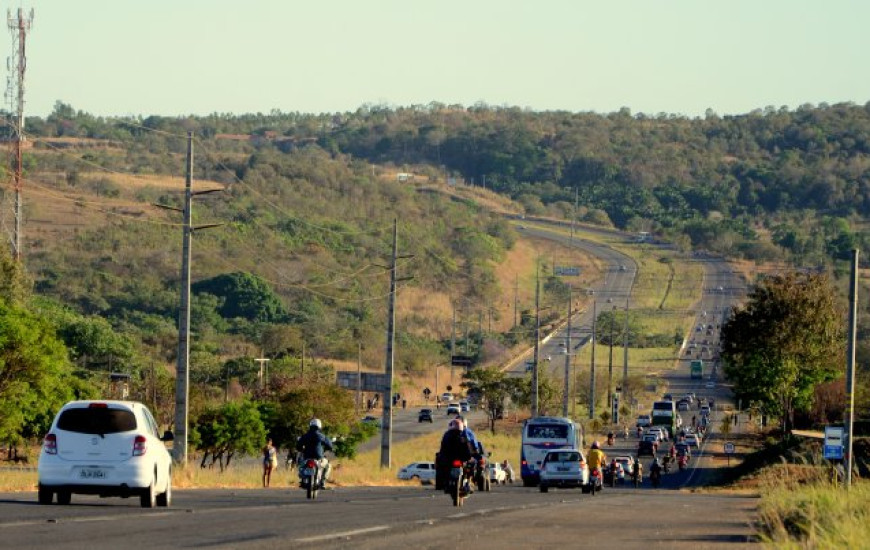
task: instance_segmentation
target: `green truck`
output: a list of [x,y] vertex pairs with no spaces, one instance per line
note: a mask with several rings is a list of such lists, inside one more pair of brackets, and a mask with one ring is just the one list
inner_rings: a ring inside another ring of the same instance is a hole
[[703,360],[692,360],[690,366],[690,379],[703,379]]

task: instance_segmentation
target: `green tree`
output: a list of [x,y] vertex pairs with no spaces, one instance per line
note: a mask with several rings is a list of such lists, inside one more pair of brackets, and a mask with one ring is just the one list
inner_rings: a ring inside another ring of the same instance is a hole
[[32,427],[41,419],[50,418],[60,405],[74,397],[76,389],[83,389],[84,385],[72,382],[71,369],[66,348],[57,337],[53,328],[47,321],[25,310],[0,301],[0,440],[15,440],[29,425],[31,433],[39,430]]
[[498,418],[502,417],[506,403],[516,399],[520,391],[520,379],[508,376],[506,373],[495,367],[482,367],[469,370],[463,376],[465,380],[462,385],[467,388],[469,393],[477,393],[485,405],[490,425],[491,432],[495,434],[495,425]]
[[265,443],[266,433],[257,405],[250,401],[245,400],[238,402],[230,402],[216,408],[209,409],[199,416],[192,430],[191,441],[198,450],[204,451],[201,467],[205,465],[206,460],[210,454],[213,462],[218,461],[222,472],[229,467],[232,459],[236,454],[251,455],[256,454]]
[[342,445],[336,447],[336,456],[352,456],[356,451],[356,445],[365,437],[364,429],[359,426],[355,414],[355,404],[351,393],[332,384],[313,383],[309,385],[290,389],[280,397],[275,415],[275,420],[270,433],[276,445],[291,448],[295,445],[296,440],[307,431],[311,418],[319,418],[323,424],[324,433],[332,437],[340,438]]
[[726,375],[734,384],[735,395],[745,403],[758,403],[766,413],[780,417],[785,434],[792,429],[795,411],[809,409],[815,385],[831,380],[840,374],[845,347],[843,313],[835,298],[836,292],[825,275],[791,273],[764,279],[753,288],[745,305],[735,309],[721,328],[722,354]]
[[252,321],[269,322],[280,322],[287,318],[287,313],[281,301],[268,284],[261,278],[251,273],[237,272],[218,276],[197,283],[192,286],[192,291],[197,294],[202,293],[208,293],[218,297],[217,310],[223,318],[241,317]]

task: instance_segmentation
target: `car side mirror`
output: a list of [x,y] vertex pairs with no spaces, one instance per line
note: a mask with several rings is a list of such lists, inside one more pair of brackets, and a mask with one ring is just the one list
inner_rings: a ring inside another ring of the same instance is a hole
[[175,440],[174,439],[174,435],[172,431],[170,430],[166,430],[160,440],[166,442]]

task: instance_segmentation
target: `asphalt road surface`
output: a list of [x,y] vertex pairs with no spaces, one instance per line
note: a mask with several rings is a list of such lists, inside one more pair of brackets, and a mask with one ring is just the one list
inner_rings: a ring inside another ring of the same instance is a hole
[[455,508],[446,494],[424,487],[338,489],[322,492],[315,501],[308,501],[300,489],[204,490],[176,490],[171,509],[142,510],[135,499],[123,500],[74,495],[72,505],[37,506],[34,493],[0,494],[0,545],[4,548],[134,549],[167,548],[268,548],[313,547],[344,548],[454,548],[469,545],[473,548],[551,548],[556,544],[569,548],[593,547],[602,548],[736,548],[750,540],[754,500],[743,496],[688,493],[663,489],[606,488],[595,496],[581,494],[580,490],[554,490],[545,494],[517,483],[470,495],[463,508]]

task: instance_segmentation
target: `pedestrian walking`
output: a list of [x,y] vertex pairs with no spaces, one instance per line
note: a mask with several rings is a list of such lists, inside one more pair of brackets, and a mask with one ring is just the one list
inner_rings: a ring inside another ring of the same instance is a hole
[[270,487],[270,480],[272,471],[277,467],[277,449],[273,446],[273,442],[271,438],[269,438],[263,450],[263,487]]

